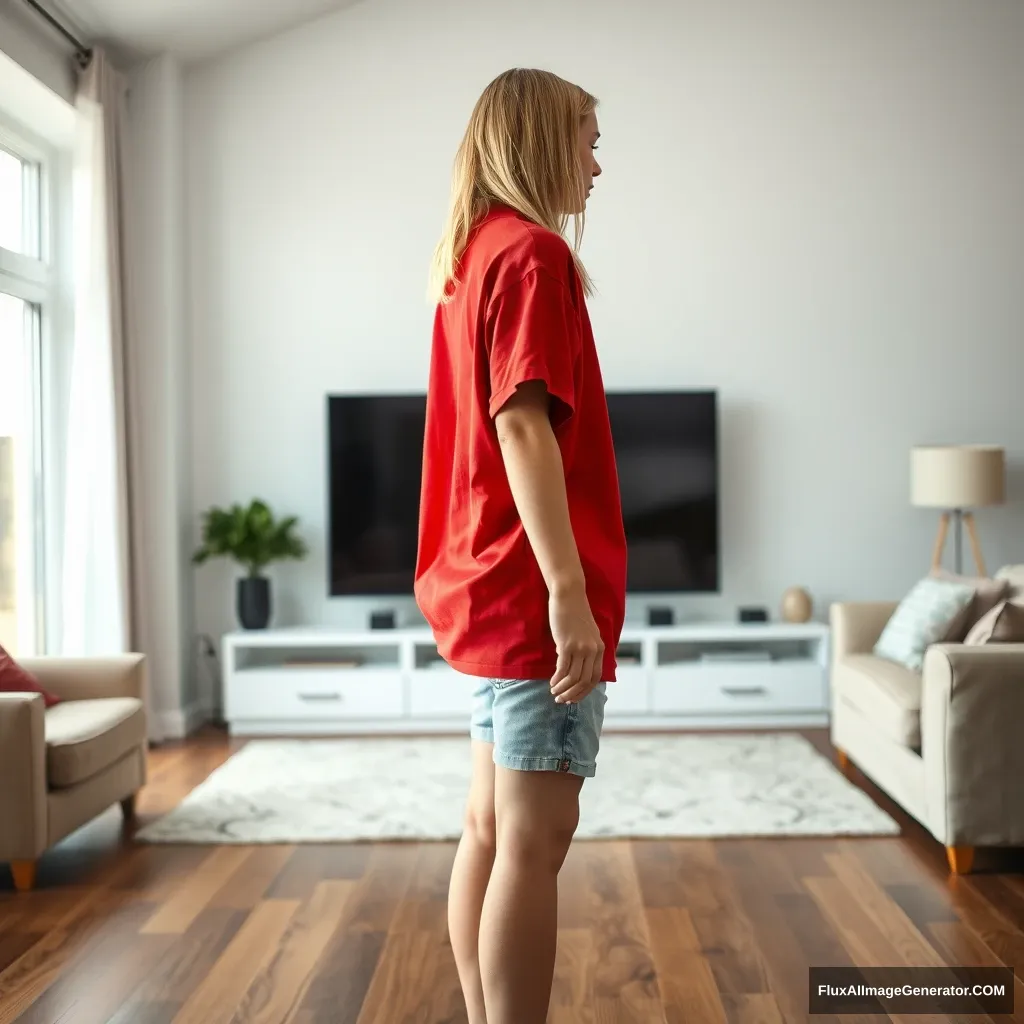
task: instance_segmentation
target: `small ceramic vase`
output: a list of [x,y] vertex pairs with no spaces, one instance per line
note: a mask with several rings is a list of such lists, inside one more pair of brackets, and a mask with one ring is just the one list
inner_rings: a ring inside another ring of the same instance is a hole
[[785,591],[782,598],[781,609],[782,616],[785,621],[793,623],[804,623],[810,619],[812,612],[812,600],[809,594],[805,589],[798,587],[791,587]]

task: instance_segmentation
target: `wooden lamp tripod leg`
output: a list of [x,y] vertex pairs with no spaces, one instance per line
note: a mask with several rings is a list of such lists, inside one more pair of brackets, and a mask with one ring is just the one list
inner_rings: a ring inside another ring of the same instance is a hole
[[948,511],[941,513],[935,544],[933,550],[932,569],[936,571],[941,570],[942,566],[942,559],[950,522],[950,513]]
[[987,577],[987,572],[980,546],[979,540],[977,535],[973,513],[969,512],[965,512],[963,518],[966,526],[974,560],[977,568],[977,572],[980,577]]

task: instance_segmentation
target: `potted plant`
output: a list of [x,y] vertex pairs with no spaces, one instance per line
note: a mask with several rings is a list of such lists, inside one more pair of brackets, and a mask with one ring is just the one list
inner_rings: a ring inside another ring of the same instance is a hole
[[246,575],[237,581],[236,610],[241,625],[247,630],[264,629],[270,620],[272,604],[269,579],[263,575],[263,570],[272,562],[288,559],[301,559],[307,554],[307,548],[303,540],[294,533],[297,518],[293,516],[277,520],[265,502],[255,499],[246,507],[236,503],[227,509],[212,507],[203,515],[202,544],[193,556],[193,563],[200,566],[212,557],[229,557],[245,569]]

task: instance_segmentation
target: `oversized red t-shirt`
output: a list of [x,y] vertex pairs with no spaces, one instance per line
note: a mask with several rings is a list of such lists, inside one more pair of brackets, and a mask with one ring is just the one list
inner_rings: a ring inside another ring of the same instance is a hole
[[510,679],[550,679],[558,661],[549,623],[548,591],[520,519],[508,481],[493,419],[521,383],[542,379],[552,397],[552,420],[563,460],[571,522],[584,571],[590,605],[605,644],[602,681],[615,681],[615,654],[625,615],[626,547],[611,429],[601,372],[581,282],[566,240],[509,209],[497,206],[478,224],[460,261],[459,282],[449,303],[438,306],[434,327],[428,394],[415,594],[419,606],[432,629],[440,654],[454,668],[468,675]]

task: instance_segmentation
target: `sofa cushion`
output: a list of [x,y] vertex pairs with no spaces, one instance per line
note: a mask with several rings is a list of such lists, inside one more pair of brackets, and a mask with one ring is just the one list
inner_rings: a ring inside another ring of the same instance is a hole
[[993,608],[974,625],[964,641],[965,645],[971,646],[992,643],[1024,643],[1024,606],[1003,600]]
[[0,645],[0,692],[20,692],[37,693],[42,695],[45,707],[49,708],[54,706],[60,702],[58,697],[44,688],[35,677],[15,661],[15,659]]
[[995,575],[996,579],[1005,580],[1009,585],[1010,589],[1007,596],[1010,601],[1016,604],[1024,604],[1024,564],[1008,565],[1001,568]]
[[876,655],[901,664],[911,670],[920,671],[923,665],[924,655],[929,646],[944,639],[953,621],[965,610],[976,594],[975,588],[968,584],[930,577],[918,581],[906,597],[901,601],[886,625],[873,651]]
[[967,605],[949,624],[943,636],[939,638],[940,642],[953,643],[962,643],[970,631],[982,618],[1007,597],[1011,584],[1006,578],[974,577],[959,575],[940,568],[931,573],[932,577],[971,586],[975,591],[974,597]]
[[48,785],[52,788],[72,786],[82,782],[108,767],[135,747],[145,743],[146,725],[143,704],[136,698],[123,697],[63,702],[45,712],[45,732]]
[[871,654],[851,654],[838,659],[833,676],[833,685],[836,695],[866,718],[885,736],[906,747],[918,750],[921,740],[920,717],[922,694],[922,676],[899,663]]

